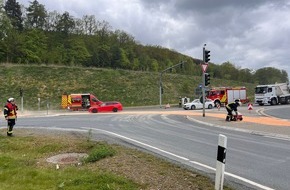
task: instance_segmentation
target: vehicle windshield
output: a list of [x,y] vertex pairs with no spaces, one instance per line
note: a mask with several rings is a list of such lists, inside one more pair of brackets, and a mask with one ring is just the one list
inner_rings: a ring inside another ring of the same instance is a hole
[[256,87],[255,89],[255,93],[258,94],[264,94],[268,91],[267,88],[268,87]]

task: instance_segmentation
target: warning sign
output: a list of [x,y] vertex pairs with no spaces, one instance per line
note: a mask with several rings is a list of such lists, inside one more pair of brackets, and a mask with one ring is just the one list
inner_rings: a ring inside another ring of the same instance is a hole
[[250,104],[249,102],[248,106],[248,110],[253,110],[253,104]]
[[203,63],[205,64],[201,64],[202,69],[203,73],[205,73],[207,69],[208,65],[209,64]]

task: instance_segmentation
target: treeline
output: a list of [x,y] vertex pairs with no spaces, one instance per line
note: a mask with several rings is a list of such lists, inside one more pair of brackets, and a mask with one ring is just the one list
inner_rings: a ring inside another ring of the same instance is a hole
[[[81,18],[75,18],[68,12],[60,13],[46,10],[45,5],[41,4],[36,0],[31,2],[27,8],[21,5],[15,0],[6,0],[5,4],[3,0],[0,0],[1,5],[0,14],[0,63],[30,64],[63,65],[70,66],[78,66],[106,68],[159,72],[176,64],[181,62],[186,62],[183,68],[177,67],[173,68],[172,72],[180,73],[197,76],[201,76],[201,60],[192,58],[169,49],[158,46],[143,45],[136,41],[133,36],[124,31],[118,30],[113,30],[108,21],[98,21],[94,15],[85,15]],[[277,82],[284,82],[288,81],[288,75],[286,71],[270,67],[264,68],[254,71],[247,69],[242,69],[229,62],[218,64],[211,63],[208,70],[212,78],[216,78],[263,84]]]

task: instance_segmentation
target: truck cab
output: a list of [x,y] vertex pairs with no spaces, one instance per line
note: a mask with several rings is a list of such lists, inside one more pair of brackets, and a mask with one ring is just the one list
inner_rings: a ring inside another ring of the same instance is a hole
[[277,84],[262,85],[258,85],[255,89],[255,103],[261,105],[268,104],[272,105],[283,104],[289,104],[290,102],[290,97],[289,84],[287,83],[275,83]]
[[276,105],[278,101],[277,98],[276,94],[276,90],[274,86],[264,85],[258,85],[255,89],[255,103],[261,105],[267,104]]

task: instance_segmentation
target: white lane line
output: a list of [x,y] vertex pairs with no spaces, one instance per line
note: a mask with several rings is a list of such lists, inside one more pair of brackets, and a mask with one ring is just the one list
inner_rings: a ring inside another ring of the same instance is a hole
[[[194,161],[192,161],[189,159],[175,154],[161,149],[145,143],[143,143],[134,139],[131,139],[131,138],[108,131],[100,129],[84,128],[82,129],[85,129],[99,131],[103,132],[104,133],[110,134],[114,136],[128,140],[142,145],[153,149],[167,154],[172,156],[189,162],[196,165],[209,169],[213,171],[216,171],[216,169],[207,165]],[[271,188],[260,184],[242,177],[236,175],[231,173],[225,172],[225,175],[227,175],[237,179],[244,182],[260,188],[264,190],[276,190]]]
[[108,131],[100,129],[96,129],[88,128],[83,127],[83,129],[93,130],[100,131],[104,133],[107,133],[121,138],[137,143],[142,145],[153,149],[167,154],[172,156],[187,161],[189,161],[189,159],[181,156],[179,156],[170,152],[163,150],[153,146],[147,144],[124,136]]

